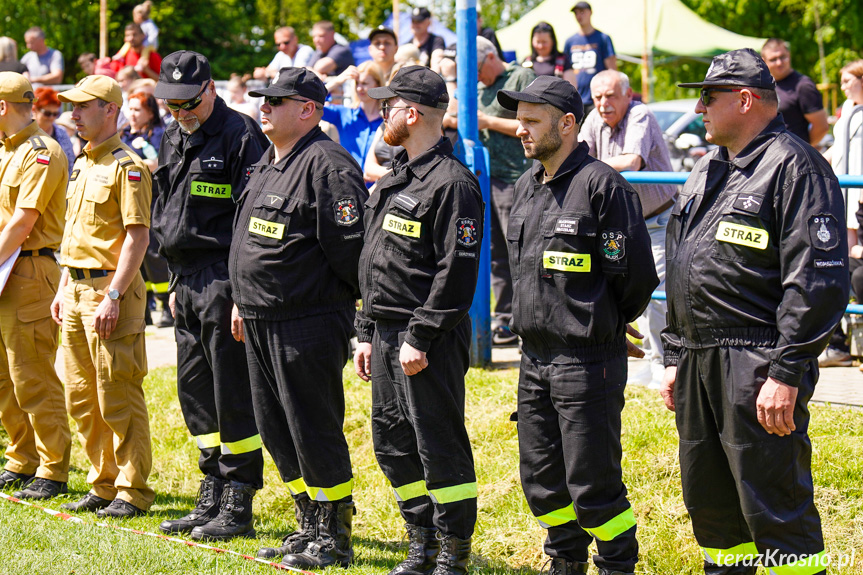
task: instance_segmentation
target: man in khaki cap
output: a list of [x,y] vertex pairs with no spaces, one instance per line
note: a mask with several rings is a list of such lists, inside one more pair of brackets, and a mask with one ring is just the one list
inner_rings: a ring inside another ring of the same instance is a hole
[[58,329],[51,319],[50,307],[57,289],[61,271],[52,254],[60,244],[68,162],[60,147],[32,119],[31,109],[34,93],[30,82],[17,72],[0,72],[0,130],[7,135],[0,150],[0,262],[4,262],[20,250],[8,281],[0,294],[0,421],[9,435],[5,468],[0,475],[0,489],[26,483],[24,489],[15,493],[16,497],[27,499],[46,499],[66,492],[71,441],[62,385],[54,369],[58,340]]
[[97,511],[97,517],[130,517],[144,513],[154,501],[154,493],[146,484],[152,462],[148,415],[141,383],[147,372],[144,337],[145,287],[139,269],[149,242],[151,179],[149,171],[135,153],[121,142],[115,126],[123,97],[119,85],[107,76],[93,75],[82,79],[74,88],[58,95],[61,101],[73,103],[72,115],[80,137],[88,142],[73,167],[66,196],[66,223],[60,253],[66,269],[51,308],[54,319],[63,326],[64,372],[68,409],[77,424],[81,440],[92,465],[87,479],[93,488],[79,501],[61,506],[72,511]]

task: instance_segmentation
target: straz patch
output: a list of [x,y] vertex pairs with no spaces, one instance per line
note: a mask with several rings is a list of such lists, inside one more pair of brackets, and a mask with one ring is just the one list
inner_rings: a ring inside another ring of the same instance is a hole
[[137,171],[129,171],[128,174],[128,180],[131,181],[136,182],[140,182],[141,180],[141,173]]
[[601,234],[603,255],[607,261],[613,262],[617,262],[621,260],[625,257],[625,237],[622,232],[612,231],[606,231]]
[[545,251],[543,254],[543,266],[545,269],[562,271],[567,272],[591,272],[591,258],[590,254],[583,254],[563,252]]
[[398,217],[391,214],[387,214],[383,222],[383,229],[396,234],[410,237],[419,238],[421,229],[421,222],[413,221]]
[[248,232],[258,235],[280,240],[283,239],[284,233],[285,225],[280,223],[271,222],[255,217],[250,217]]
[[190,195],[215,198],[222,198],[226,199],[231,197],[231,184],[217,184],[215,183],[192,181]]
[[769,235],[767,231],[763,229],[746,226],[725,221],[721,221],[718,226],[715,238],[719,241],[750,247],[761,250],[765,250],[769,242]]
[[40,164],[47,165],[51,164],[50,163],[50,155],[44,154],[37,154],[36,158],[36,162]]
[[337,201],[334,204],[335,221],[338,225],[345,226],[351,226],[359,221],[359,215],[357,207],[354,200],[349,198],[345,198]]
[[477,222],[475,219],[467,218],[456,219],[457,243],[465,247],[470,248],[474,247],[477,243]]
[[840,233],[839,226],[836,220],[832,215],[826,214],[821,214],[810,218],[808,223],[810,239],[812,246],[819,250],[828,251],[834,249],[839,246],[840,238]]

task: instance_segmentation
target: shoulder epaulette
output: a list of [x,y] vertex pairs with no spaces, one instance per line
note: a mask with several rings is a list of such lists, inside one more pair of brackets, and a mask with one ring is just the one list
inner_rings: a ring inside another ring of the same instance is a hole
[[134,160],[130,157],[128,153],[121,148],[118,148],[111,153],[116,158],[122,168],[123,167],[134,164]]
[[41,137],[34,135],[27,140],[31,145],[32,149],[35,150],[48,149],[47,145],[44,142]]

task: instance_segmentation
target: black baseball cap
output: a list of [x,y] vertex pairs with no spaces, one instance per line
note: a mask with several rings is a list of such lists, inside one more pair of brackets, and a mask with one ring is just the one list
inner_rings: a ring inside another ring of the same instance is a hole
[[264,88],[249,92],[249,96],[256,97],[270,96],[285,97],[298,95],[323,105],[327,95],[327,90],[324,84],[317,75],[305,68],[293,67],[282,67],[274,77],[270,85]]
[[368,40],[371,42],[375,36],[383,34],[391,36],[398,46],[398,39],[394,31],[391,29],[382,25],[381,25],[371,31],[368,36]]
[[592,8],[590,4],[589,3],[584,1],[580,1],[575,4],[571,9],[572,13],[576,10],[584,9],[588,10],[592,12]]
[[431,14],[429,10],[425,7],[418,7],[414,8],[411,14],[411,18],[412,22],[421,22],[431,18]]
[[714,57],[703,82],[677,84],[681,88],[700,88],[704,86],[722,86],[726,85],[776,90],[776,84],[767,66],[758,53],[749,48],[730,51]]
[[415,65],[401,68],[391,80],[388,86],[369,89],[367,94],[374,99],[386,99],[396,97],[400,97],[407,101],[440,109],[446,109],[450,100],[445,83],[440,75],[423,66]]
[[210,65],[206,57],[194,51],[178,51],[170,54],[163,59],[160,71],[159,80],[154,91],[154,97],[169,100],[189,100],[196,97],[201,91],[202,85],[212,79]]
[[498,91],[497,98],[499,103],[508,110],[517,111],[519,102],[538,104],[549,104],[566,113],[572,113],[580,124],[584,111],[582,100],[577,90],[566,80],[553,76],[539,76],[521,92],[505,90]]

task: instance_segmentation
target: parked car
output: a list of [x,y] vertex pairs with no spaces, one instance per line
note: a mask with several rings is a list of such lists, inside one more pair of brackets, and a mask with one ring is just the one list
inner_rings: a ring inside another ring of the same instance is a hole
[[670,153],[672,165],[675,171],[691,171],[696,161],[709,150],[716,147],[706,141],[706,132],[703,122],[702,116],[694,112],[697,99],[682,99],[660,102],[654,102],[647,104],[664,133],[664,137]]

